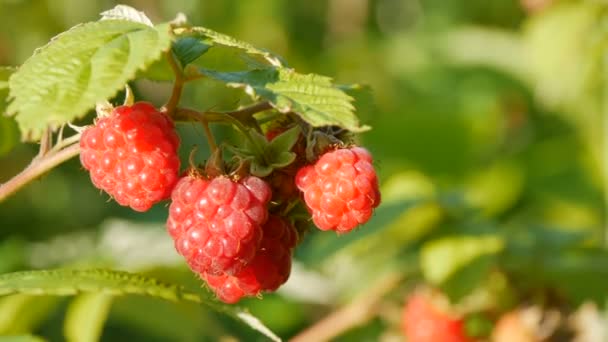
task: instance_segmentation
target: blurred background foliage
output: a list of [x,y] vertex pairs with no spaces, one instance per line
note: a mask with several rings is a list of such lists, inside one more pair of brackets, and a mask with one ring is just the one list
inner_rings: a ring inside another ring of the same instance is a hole
[[[137,0],[121,2],[143,10],[154,22],[168,21],[183,11],[191,22],[234,36],[282,55],[295,70],[330,75],[339,83],[362,83],[370,88],[356,93],[359,117],[374,128],[359,139],[375,156],[383,190],[383,204],[368,225],[347,236],[311,233],[298,249],[291,280],[277,293],[243,303],[281,337],[290,338],[340,308],[370,302],[369,315],[334,333],[336,340],[379,340],[398,336],[399,309],[408,292],[423,281],[443,290],[463,312],[476,314],[468,326],[477,336],[487,335],[495,318],[502,312],[526,303],[572,311],[581,303],[592,300],[603,306],[608,292],[608,260],[604,203],[605,114],[607,109],[605,78],[606,6],[604,1],[500,0],[329,0],[325,1]],[[147,273],[198,288],[200,283],[177,256],[163,227],[168,211],[163,203],[144,215],[122,208],[94,189],[77,160],[69,161],[0,205],[0,272],[62,266],[103,266]],[[231,320],[188,304],[178,305],[141,297],[123,297],[112,300],[101,340],[192,341],[215,340],[222,335],[253,341],[259,337]],[[117,1],[43,0],[0,0],[0,65],[18,65],[53,36],[81,22],[96,20],[99,12],[113,7]],[[70,299],[18,296],[0,298],[0,334],[35,333],[53,340],[61,340],[64,317],[70,309]],[[36,146],[18,143],[19,132],[11,119],[0,117],[0,183],[23,169],[36,153]],[[184,102],[198,108],[232,109],[243,98],[240,92],[210,81],[200,81],[187,86]],[[141,79],[133,84],[138,97],[161,105],[167,98],[170,84]],[[184,125],[181,153],[185,157],[196,144],[198,159],[205,159],[206,147],[200,128]],[[226,52],[211,51],[199,62],[222,69],[235,69],[225,63]],[[375,292],[388,279],[392,285]]]

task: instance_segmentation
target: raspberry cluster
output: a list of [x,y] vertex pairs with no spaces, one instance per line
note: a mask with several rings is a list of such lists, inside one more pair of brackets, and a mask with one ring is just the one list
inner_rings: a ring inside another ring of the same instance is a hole
[[[295,213],[300,203],[307,208],[314,223],[320,229],[345,233],[368,221],[380,201],[377,178],[370,153],[361,147],[339,148],[334,146],[309,148],[303,134],[299,133],[296,143],[283,148],[290,151],[278,151],[273,146],[272,153],[293,153],[298,157],[288,165],[277,164],[264,174],[251,174],[255,168],[244,167],[242,161],[235,165],[226,163],[220,158],[210,158],[205,168],[191,167],[180,179],[179,174],[180,161],[177,152],[180,141],[171,118],[148,103],[139,103],[117,107],[83,131],[81,142],[81,163],[89,171],[93,184],[109,194],[121,205],[129,206],[137,211],[145,211],[159,201],[170,198],[167,229],[174,242],[177,252],[184,257],[191,270],[202,278],[219,299],[227,303],[234,303],[245,297],[275,291],[289,278],[293,253],[302,233],[307,230],[307,220]],[[282,125],[276,130],[268,131],[266,137],[269,142],[284,132],[286,128]],[[320,151],[311,156],[308,151]]]
[[175,132],[173,122],[165,114],[158,111],[149,103],[141,102],[130,106],[117,107],[106,117],[100,118],[95,125],[84,130],[80,142],[81,152],[80,157],[82,165],[88,170],[93,184],[110,195],[120,204],[142,212],[148,210],[153,204],[169,197],[178,177],[180,162],[177,153],[179,138]]

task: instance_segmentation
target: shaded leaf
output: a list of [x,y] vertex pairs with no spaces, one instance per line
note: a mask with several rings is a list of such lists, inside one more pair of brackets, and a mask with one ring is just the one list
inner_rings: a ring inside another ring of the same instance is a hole
[[220,33],[204,27],[191,27],[193,28],[181,29],[176,29],[175,33],[178,34],[185,32],[193,33],[201,35],[202,38],[206,38],[214,44],[240,49],[251,55],[259,56],[263,58],[271,64],[275,66],[281,66],[285,65],[284,61],[280,57],[262,49],[257,48],[250,44],[225,34]]
[[82,116],[98,102],[107,99],[123,88],[124,84],[135,77],[137,71],[144,68],[160,57],[162,52],[169,48],[171,40],[168,24],[152,27],[139,23],[121,20],[105,20],[79,25],[57,36],[47,45],[40,49],[21,66],[10,78],[10,94],[11,102],[8,107],[8,113],[15,116],[21,130],[23,139],[36,141],[47,125],[60,125]]
[[335,125],[357,133],[369,129],[369,127],[360,125],[354,112],[355,108],[352,104],[353,99],[342,90],[333,85],[331,78],[315,74],[300,74],[291,69],[281,68],[266,68],[240,72],[222,72],[204,69],[200,70],[204,75],[226,83],[231,86],[244,88],[246,93],[255,97],[260,97],[269,101],[275,109],[282,113],[288,113],[293,112],[300,116],[306,122],[315,127]]
[[64,334],[67,341],[81,342],[94,341],[99,341],[106,320],[109,312],[113,297],[109,294],[97,293],[85,293],[78,296],[72,301],[67,309],[64,326]]
[[33,296],[21,294],[14,295],[0,298],[0,335],[17,334],[23,334],[37,329],[40,325],[57,307],[60,301],[57,297],[43,296]]
[[189,64],[193,62],[201,56],[211,48],[212,46],[199,39],[192,37],[184,37],[186,38],[181,38],[174,42],[172,49],[173,53],[181,64],[182,68]]
[[281,340],[255,317],[237,306],[229,305],[218,302],[209,291],[201,292],[195,292],[189,291],[180,286],[162,282],[154,278],[132,273],[99,269],[84,270],[70,269],[58,269],[56,270],[24,271],[0,275],[0,295],[4,295],[20,293],[34,295],[47,295],[66,296],[89,292],[117,295],[135,294],[159,298],[175,302],[186,301],[203,304],[217,311],[241,321],[275,341]]

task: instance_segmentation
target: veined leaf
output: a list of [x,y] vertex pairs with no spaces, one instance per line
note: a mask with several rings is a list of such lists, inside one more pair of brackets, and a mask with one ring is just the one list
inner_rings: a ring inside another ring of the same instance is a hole
[[268,68],[241,72],[223,72],[201,69],[202,74],[236,87],[243,87],[247,93],[255,97],[260,97],[270,101],[274,108],[282,113],[294,112],[311,125],[315,127],[333,125],[339,126],[354,132],[361,132],[370,128],[366,126],[360,126],[352,104],[353,98],[332,84],[331,78],[315,74],[300,74],[291,69],[283,68]]
[[125,83],[135,77],[137,71],[146,67],[159,58],[162,52],[169,49],[172,37],[167,23],[153,27],[140,23],[123,20],[104,20],[79,25],[53,38],[49,44],[40,49],[21,66],[9,79],[11,102],[8,107],[8,113],[15,116],[22,132],[22,138],[33,141],[38,140],[47,125],[60,125],[82,116],[98,102],[107,99],[123,88]]
[[34,295],[48,295],[65,296],[91,292],[100,294],[119,295],[134,294],[155,297],[175,302],[188,301],[206,305],[212,309],[225,314],[245,323],[252,328],[275,341],[281,340],[261,322],[245,310],[237,306],[224,304],[217,301],[210,292],[195,292],[189,291],[178,285],[164,283],[154,278],[126,272],[98,269],[87,270],[67,269],[58,269],[56,270],[22,271],[0,275],[0,295],[6,295],[19,293]]
[[286,65],[280,57],[262,49],[257,48],[250,44],[225,34],[220,33],[204,27],[192,27],[190,28],[179,28],[174,31],[176,34],[193,33],[200,35],[202,39],[205,38],[210,42],[218,45],[222,45],[243,50],[248,54],[262,57],[272,65],[278,67]]

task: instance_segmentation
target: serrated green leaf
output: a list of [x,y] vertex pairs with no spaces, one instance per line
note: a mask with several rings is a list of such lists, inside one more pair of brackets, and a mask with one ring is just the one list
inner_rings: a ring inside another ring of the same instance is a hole
[[430,241],[422,247],[420,259],[422,272],[427,280],[433,284],[440,285],[469,264],[482,257],[490,255],[495,255],[504,249],[504,240],[498,236],[491,235],[489,236],[467,236],[447,237]]
[[205,53],[211,48],[211,45],[206,43],[199,39],[192,37],[185,37],[179,39],[173,43],[172,50],[173,53],[181,64],[182,68],[189,64],[193,62]]
[[46,340],[40,337],[32,335],[15,335],[13,336],[0,336],[0,342],[45,342]]
[[111,295],[100,293],[84,293],[75,298],[70,304],[67,310],[64,325],[64,334],[67,341],[82,342],[95,341],[99,341],[103,328],[109,312],[113,297]]
[[105,11],[101,13],[102,19],[100,20],[125,20],[138,23],[144,24],[152,27],[154,26],[150,19],[146,16],[144,12],[139,11],[132,7],[125,5],[116,5],[113,9]]
[[231,86],[243,87],[247,93],[268,100],[276,110],[282,113],[288,113],[293,112],[300,116],[306,122],[315,127],[334,125],[356,132],[367,131],[369,127],[360,125],[354,112],[353,99],[342,90],[332,84],[331,78],[315,74],[300,74],[291,69],[281,68],[267,68],[241,72],[223,72],[201,69],[201,73],[207,76],[226,83]]
[[198,34],[202,37],[206,38],[211,42],[218,45],[222,45],[243,50],[250,55],[259,56],[263,58],[271,64],[275,66],[284,66],[285,64],[282,58],[263,49],[257,48],[250,44],[225,34],[220,33],[204,27],[194,27],[190,28],[181,28],[174,30],[177,35],[185,32]]
[[172,37],[167,23],[153,27],[139,23],[121,20],[105,20],[79,25],[57,36],[47,45],[40,49],[21,66],[9,79],[11,102],[8,107],[8,113],[15,116],[25,140],[38,140],[47,125],[57,126],[82,116],[98,102],[110,98],[135,76],[137,71],[144,68],[160,57],[162,52],[169,49]]
[[256,318],[238,306],[224,304],[217,301],[209,291],[201,292],[193,292],[177,285],[165,283],[151,277],[127,272],[98,269],[85,270],[69,269],[57,269],[55,270],[24,271],[0,275],[0,295],[18,294],[66,296],[89,292],[112,295],[124,295],[131,294],[149,296],[176,302],[187,301],[205,305],[212,309],[241,321],[275,341],[281,340]]

